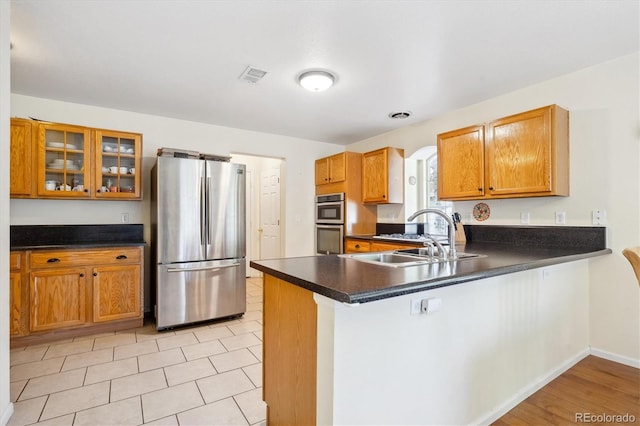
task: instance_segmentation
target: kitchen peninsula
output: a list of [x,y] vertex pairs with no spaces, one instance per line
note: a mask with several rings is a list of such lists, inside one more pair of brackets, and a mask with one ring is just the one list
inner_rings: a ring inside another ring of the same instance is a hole
[[[483,256],[470,259],[409,267],[379,266],[336,255],[253,261],[250,265],[264,273],[264,399],[268,405],[268,422],[299,424],[473,424],[489,422],[588,354],[588,259],[611,253],[607,247],[604,227],[509,227],[505,226],[467,226],[467,244],[458,250]],[[424,300],[429,313],[415,313]]]

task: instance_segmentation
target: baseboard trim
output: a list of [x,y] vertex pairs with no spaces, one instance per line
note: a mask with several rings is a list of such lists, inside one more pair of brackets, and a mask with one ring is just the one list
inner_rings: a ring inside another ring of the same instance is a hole
[[521,389],[519,392],[492,411],[478,420],[468,423],[478,425],[490,425],[530,396],[555,379],[586,357],[591,353],[589,347],[581,351],[554,369],[549,372],[538,381],[530,384]]
[[0,425],[7,425],[14,412],[14,406],[12,402],[9,402],[9,403],[6,409],[2,414],[0,418]]
[[616,354],[610,352],[595,348],[591,347],[590,352],[591,355],[605,359],[622,364],[632,367],[640,369],[640,360]]

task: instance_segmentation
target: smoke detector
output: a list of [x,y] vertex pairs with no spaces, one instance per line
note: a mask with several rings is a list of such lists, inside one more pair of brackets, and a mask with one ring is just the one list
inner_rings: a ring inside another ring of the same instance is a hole
[[267,73],[267,71],[262,70],[252,66],[248,66],[244,71],[239,78],[240,79],[250,83],[254,84],[261,80]]
[[413,114],[409,111],[395,111],[397,112],[392,112],[388,114],[389,118],[394,119],[404,119],[408,118]]

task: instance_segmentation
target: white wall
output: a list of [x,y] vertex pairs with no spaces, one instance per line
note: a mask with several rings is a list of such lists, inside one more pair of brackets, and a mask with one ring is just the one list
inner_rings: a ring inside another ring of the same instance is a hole
[[[385,146],[404,147],[407,157],[424,145],[435,145],[437,133],[485,122],[505,116],[554,103],[570,110],[571,170],[571,193],[569,197],[549,197],[488,201],[492,216],[484,224],[520,224],[520,212],[530,212],[532,225],[553,225],[556,211],[566,211],[567,225],[591,225],[591,210],[598,208],[608,211],[607,245],[614,251],[613,255],[590,261],[590,344],[602,355],[640,366],[640,292],[630,267],[620,253],[624,247],[640,245],[640,110],[639,53],[626,56],[448,113],[436,118],[350,145],[346,149],[363,152]],[[378,208],[378,220],[405,222],[406,214],[398,205]],[[454,211],[458,211],[471,223],[469,216],[475,201],[455,202]]]
[[[58,224],[119,223],[122,211],[129,213],[130,223],[145,223],[145,239],[149,239],[149,171],[154,163],[157,149],[161,147],[174,147],[224,155],[235,153],[281,158],[285,160],[283,174],[283,192],[284,256],[313,254],[313,222],[314,184],[313,167],[315,159],[345,150],[342,146],[276,135],[261,133],[149,115],[83,105],[12,94],[11,115],[15,117],[26,117],[30,116],[49,121],[143,133],[143,190],[144,198],[142,202],[45,200],[11,200],[11,224]],[[301,220],[297,222],[292,219],[299,216]]]
[[9,129],[10,101],[9,95],[10,91],[10,1],[0,1],[0,278],[0,398],[0,425],[6,424],[13,411],[13,406],[10,401],[9,355],[9,284],[9,234],[9,143],[10,133]]
[[[588,354],[589,331],[588,320],[588,262],[585,260],[525,271],[353,306],[345,305],[317,295],[319,336],[318,347],[318,391],[318,424],[404,424],[439,425],[488,424],[547,382]],[[441,309],[433,314],[410,315],[411,299],[440,298]]]

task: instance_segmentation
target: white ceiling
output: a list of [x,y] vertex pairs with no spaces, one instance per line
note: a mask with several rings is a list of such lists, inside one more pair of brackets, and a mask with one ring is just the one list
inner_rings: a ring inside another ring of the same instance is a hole
[[[13,93],[126,110],[346,145],[529,85],[639,50],[639,0],[528,0],[363,1],[177,0],[13,0],[11,6],[11,84]],[[296,84],[296,75],[309,68],[329,69],[338,75],[337,85],[325,92],[311,94]],[[250,84],[238,78],[249,64],[269,72],[258,84]],[[400,110],[412,110],[412,118],[391,121],[387,114]]]

